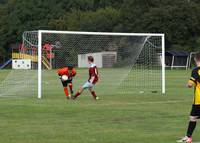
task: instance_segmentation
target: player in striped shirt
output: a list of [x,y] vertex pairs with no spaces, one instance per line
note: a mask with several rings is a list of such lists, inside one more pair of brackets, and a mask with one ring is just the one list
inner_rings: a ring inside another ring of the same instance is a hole
[[194,87],[194,95],[192,109],[190,115],[190,120],[189,122],[187,131],[186,136],[177,141],[177,142],[181,143],[180,142],[192,143],[192,135],[196,127],[197,121],[199,118],[200,120],[200,53],[197,53],[195,56],[195,62],[197,66],[197,67],[193,69],[190,80],[189,80],[187,85],[189,89],[190,88]]
[[99,80],[99,76],[97,67],[94,63],[94,58],[92,56],[88,56],[88,62],[90,66],[89,69],[89,79],[87,81],[79,90],[75,95],[74,97],[73,95],[73,99],[76,99],[80,94],[81,96],[81,94],[85,89],[89,89],[90,92],[95,100],[98,100],[99,99],[94,90],[93,89],[93,88],[98,81]]

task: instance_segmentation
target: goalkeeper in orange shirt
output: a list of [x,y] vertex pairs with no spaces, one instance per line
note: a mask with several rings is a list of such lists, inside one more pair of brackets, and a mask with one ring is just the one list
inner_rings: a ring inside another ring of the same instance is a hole
[[[74,67],[72,65],[68,65],[68,66],[57,70],[57,72],[62,83],[64,89],[64,93],[65,93],[67,99],[70,99],[71,97],[72,94],[73,96],[73,85],[72,83],[73,79],[76,75],[76,71]],[[61,77],[64,76],[64,75],[68,77],[68,78],[69,79],[65,80]],[[71,95],[69,94],[68,89],[68,84],[69,86],[69,87]]]

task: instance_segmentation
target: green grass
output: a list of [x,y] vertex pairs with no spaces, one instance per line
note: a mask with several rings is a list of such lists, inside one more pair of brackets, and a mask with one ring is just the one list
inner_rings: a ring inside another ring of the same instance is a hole
[[[86,91],[77,101],[66,101],[60,84],[54,75],[55,71],[48,72],[44,74],[45,79],[43,93],[43,99],[39,100],[34,96],[20,96],[19,92],[17,97],[10,96],[6,97],[0,97],[0,143],[148,143],[152,142],[163,143],[174,143],[177,138],[184,135],[187,127],[188,117],[191,107],[193,90],[185,88],[185,85],[190,75],[190,71],[178,70],[171,71],[167,71],[167,94],[164,96],[159,93],[154,94],[149,92],[143,94],[135,93],[122,95],[107,90],[112,86],[102,80],[99,86],[96,87],[97,93],[101,99],[97,102],[93,101],[91,96],[84,96],[90,94]],[[87,76],[87,70],[82,70],[83,75],[75,79],[75,90],[82,84]],[[200,129],[198,125],[194,137],[194,141],[200,141],[200,136],[199,135]],[[4,80],[9,71],[0,71],[0,80]],[[111,73],[110,77],[106,75],[105,79],[109,80],[113,78]]]

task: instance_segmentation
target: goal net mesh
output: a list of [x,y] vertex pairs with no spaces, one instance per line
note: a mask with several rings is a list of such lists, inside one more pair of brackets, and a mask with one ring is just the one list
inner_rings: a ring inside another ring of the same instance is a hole
[[[161,93],[162,85],[162,66],[161,62],[162,44],[162,36],[148,36],[114,35],[90,34],[56,33],[47,32],[42,34],[42,96],[55,96],[63,94],[62,87],[57,74],[56,70],[60,68],[65,67],[69,64],[74,65],[77,71],[77,76],[73,79],[74,90],[76,90],[88,80],[88,69],[87,56],[94,56],[94,62],[99,69],[100,79],[95,88],[97,94],[102,95],[128,94],[149,93],[153,91]],[[28,58],[32,60],[31,69],[29,70],[4,70],[0,71],[5,73],[5,77],[1,80],[0,87],[0,95],[33,95],[37,96],[38,70],[37,56],[38,54],[38,31],[29,31],[23,33],[23,50],[19,51],[19,54],[26,56],[21,56],[21,59],[26,59]],[[88,95],[88,92],[84,92],[85,95]]]

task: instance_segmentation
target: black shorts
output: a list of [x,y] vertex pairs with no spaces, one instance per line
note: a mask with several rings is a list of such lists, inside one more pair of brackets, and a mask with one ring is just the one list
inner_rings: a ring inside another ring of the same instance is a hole
[[191,110],[190,116],[198,116],[199,119],[200,117],[200,105],[193,105],[192,108],[192,112]]
[[63,87],[67,87],[68,85],[68,84],[72,83],[72,79],[69,80],[65,81],[63,81],[61,80]]

